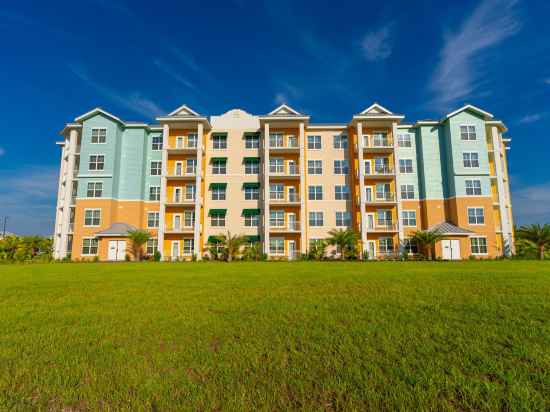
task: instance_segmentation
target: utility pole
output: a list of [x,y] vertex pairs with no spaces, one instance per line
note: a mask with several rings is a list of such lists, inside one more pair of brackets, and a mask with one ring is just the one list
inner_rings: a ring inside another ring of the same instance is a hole
[[9,216],[5,216],[3,222],[3,238],[5,238],[6,232],[6,228],[8,217]]

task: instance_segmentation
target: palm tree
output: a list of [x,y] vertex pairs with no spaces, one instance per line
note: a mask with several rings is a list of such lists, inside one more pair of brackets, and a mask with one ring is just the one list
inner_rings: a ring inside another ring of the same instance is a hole
[[132,243],[132,249],[134,256],[137,261],[141,260],[142,247],[144,246],[151,237],[151,234],[145,230],[138,229],[136,230],[132,230],[128,231],[128,237]]
[[550,244],[550,224],[545,224],[541,226],[540,224],[533,224],[531,225],[523,226],[519,229],[518,234],[520,238],[530,241],[536,245],[538,252],[539,259],[542,260],[544,259],[545,248]]
[[436,231],[418,231],[413,234],[413,236],[409,239],[414,242],[418,245],[418,248],[426,252],[428,259],[431,260],[434,253],[435,245],[437,242],[444,238],[444,235]]
[[327,241],[321,239],[313,241],[310,245],[310,247],[308,253],[310,259],[319,260],[321,260],[325,255],[326,250],[327,246]]
[[355,249],[360,236],[355,232],[349,229],[333,229],[327,233],[331,236],[327,239],[327,243],[330,245],[336,246],[340,253],[341,260],[345,260],[346,256],[350,255]]
[[224,258],[229,262],[236,258],[240,251],[241,247],[246,241],[246,237],[242,235],[233,235],[229,232],[227,232],[227,235],[223,234],[218,235],[217,238],[222,248],[222,253]]
[[258,261],[262,259],[263,252],[261,243],[259,242],[254,242],[252,243],[247,245],[244,250],[243,255],[243,257],[247,260],[249,260]]

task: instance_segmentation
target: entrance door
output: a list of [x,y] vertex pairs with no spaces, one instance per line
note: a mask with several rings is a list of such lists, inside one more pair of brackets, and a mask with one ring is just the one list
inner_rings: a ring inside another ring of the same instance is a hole
[[288,243],[289,249],[289,259],[295,259],[296,255],[296,241],[294,240],[289,240],[289,245]]
[[181,202],[182,188],[178,187],[174,188],[174,201],[175,203],[179,203]]
[[288,201],[290,202],[294,202],[298,201],[296,192],[296,188],[293,186],[289,186],[288,189]]
[[457,260],[461,259],[460,250],[460,241],[456,239],[445,239],[441,240],[442,252],[442,258],[446,260]]
[[367,220],[367,229],[369,230],[373,230],[374,228],[374,213],[368,213],[366,214]]
[[181,228],[181,216],[180,214],[177,214],[173,215],[173,226],[174,230],[180,230]]
[[287,215],[288,221],[288,228],[291,230],[298,230],[296,222],[296,216],[294,213],[290,213]]
[[373,198],[372,194],[373,192],[373,188],[371,186],[367,186],[366,188],[365,186],[366,194],[366,202],[372,202],[372,198]]
[[183,165],[182,162],[176,162],[175,167],[175,175],[177,176],[181,176],[182,174]]
[[172,260],[178,260],[180,255],[180,245],[179,241],[172,241],[171,248],[171,256]]
[[108,260],[113,261],[120,261],[125,260],[126,250],[126,241],[122,240],[110,240],[108,246]]
[[367,244],[368,258],[370,260],[376,259],[376,242],[373,240],[367,240]]

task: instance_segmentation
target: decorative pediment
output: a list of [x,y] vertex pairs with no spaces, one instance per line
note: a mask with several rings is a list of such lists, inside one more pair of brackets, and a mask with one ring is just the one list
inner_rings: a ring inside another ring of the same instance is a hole
[[375,102],[375,103],[370,106],[360,113],[362,115],[394,115],[391,111],[387,109]]
[[268,114],[270,115],[268,116],[301,116],[303,115],[291,107],[285,104],[282,104],[274,110]]
[[186,105],[184,104],[169,114],[169,116],[195,116],[199,117],[200,115],[195,111],[190,108]]
[[487,120],[492,119],[493,115],[492,114],[481,109],[475,106],[470,104],[467,104],[462,107],[446,115],[447,119],[456,115],[457,114],[467,110],[475,113],[479,115],[480,115]]
[[75,122],[80,123],[94,116],[99,114],[104,116],[119,123],[124,124],[124,123],[121,119],[106,111],[99,107],[96,107],[90,111],[76,118],[75,117]]

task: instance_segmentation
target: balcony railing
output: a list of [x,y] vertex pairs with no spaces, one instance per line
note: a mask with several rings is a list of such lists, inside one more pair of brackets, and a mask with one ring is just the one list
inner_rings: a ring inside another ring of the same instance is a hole
[[165,230],[166,232],[175,233],[186,233],[190,232],[194,230],[194,221],[193,223],[189,225],[187,224],[183,224],[179,226],[170,225],[166,225]]
[[286,224],[282,225],[273,225],[271,221],[270,224],[270,230],[274,232],[296,232],[300,231],[300,222],[287,222]]
[[276,192],[270,192],[270,202],[275,203],[279,202],[282,203],[299,203],[300,201],[300,197],[297,193],[293,193],[287,194],[285,197],[284,193]]
[[365,176],[390,176],[394,174],[394,171],[392,167],[386,166],[384,167],[377,167],[372,170],[365,170]]
[[397,225],[391,221],[378,221],[373,224],[369,225],[368,225],[367,229],[368,231],[379,232],[388,232],[397,231]]
[[363,140],[364,148],[369,149],[369,148],[376,149],[393,149],[393,140],[386,136],[382,137],[374,135],[375,136],[365,136]]
[[299,149],[299,145],[297,140],[293,139],[288,139],[286,142],[282,141],[270,141],[269,144],[269,148],[272,149]]
[[277,176],[297,176],[300,174],[298,166],[288,166],[287,168],[283,168],[275,167],[270,166],[269,171],[270,175]]
[[192,150],[197,149],[197,141],[190,141],[186,142],[176,141],[176,143],[174,147],[170,147],[170,149],[183,150]]
[[395,193],[391,192],[377,192],[374,197],[368,193],[367,194],[366,198],[366,202],[371,203],[382,202],[394,202],[396,201],[396,197]]
[[186,198],[188,197],[183,198],[179,197],[181,198],[174,198],[167,201],[167,203],[168,203],[176,205],[182,204],[181,205],[191,205],[195,203],[195,197]]

